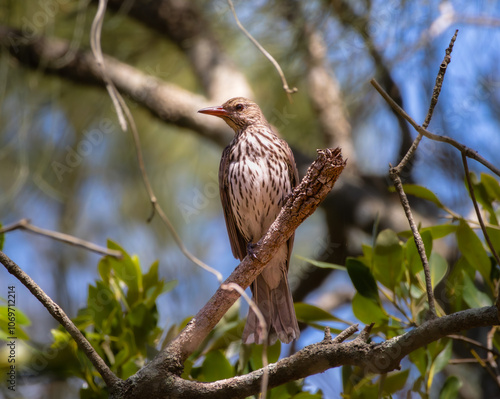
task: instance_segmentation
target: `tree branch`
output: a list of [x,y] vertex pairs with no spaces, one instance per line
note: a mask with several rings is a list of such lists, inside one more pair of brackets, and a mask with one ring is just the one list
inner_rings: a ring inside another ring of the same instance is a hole
[[372,79],[370,82],[380,94],[389,104],[393,109],[410,123],[417,132],[432,140],[449,144],[457,149],[466,156],[479,162],[489,169],[498,176],[500,176],[500,169],[495,166],[485,159],[474,150],[469,148],[450,137],[438,135],[430,132],[415,122],[387,93],[376,80]]
[[[196,111],[202,107],[211,105],[206,98],[147,74],[125,63],[119,61],[110,56],[104,55],[104,64],[109,77],[119,91],[127,97],[140,104],[162,120],[183,127],[188,128],[217,143],[223,147],[231,140],[232,134],[225,126],[224,122],[215,118],[211,120],[201,117]],[[27,38],[18,30],[0,25],[0,46],[7,48],[13,56],[23,63],[33,68],[43,67],[47,73],[67,78],[76,82],[104,86],[101,69],[91,51],[77,51],[64,63],[59,62],[61,58],[66,56],[70,50],[70,42],[60,39],[40,37]]]
[[[439,70],[435,83],[428,111],[422,127],[426,130],[429,125],[442,88],[442,85],[447,68],[451,60],[451,53],[458,34],[458,30],[456,30],[454,35],[451,40],[449,45],[445,52],[445,56]],[[396,168],[397,173],[399,174],[413,155],[417,148],[422,138],[422,134],[420,132],[405,155]]]
[[239,28],[245,35],[257,48],[273,65],[277,71],[279,75],[282,82],[283,88],[288,95],[293,94],[299,90],[295,87],[290,89],[288,85],[287,81],[281,68],[279,64],[269,52],[249,33],[241,23],[237,15],[236,11],[232,2],[232,0],[227,0],[232,12],[236,22]]
[[[211,101],[218,102],[224,101],[233,96],[235,92],[244,97],[252,97],[252,91],[245,76],[240,72],[231,60],[223,51],[211,28],[210,23],[204,16],[195,2],[168,0],[136,0],[132,1],[120,0],[108,0],[109,8],[121,13],[126,14],[168,38],[184,52],[189,60],[194,72]],[[217,10],[221,18],[230,8],[225,5]]]
[[[414,154],[422,138],[422,134],[420,132],[400,162],[396,167],[391,167],[390,172],[390,176],[393,181],[396,191],[399,197],[412,231],[415,243],[423,266],[429,309],[430,317],[436,317],[435,301],[431,278],[429,262],[426,254],[424,244],[415,222],[413,216],[408,200],[401,181],[400,174],[406,164]],[[422,127],[427,128],[430,123],[436,105],[438,101],[447,67],[451,61],[451,53],[458,33],[458,29],[452,38],[448,47],[445,52],[445,56],[436,79],[428,111]]]
[[0,263],[2,263],[10,274],[14,275],[42,304],[48,311],[66,330],[72,337],[91,362],[102,377],[111,392],[118,389],[124,383],[109,368],[85,337],[67,315],[25,272],[6,255],[0,251]]
[[[471,199],[482,231],[486,242],[496,262],[500,267],[500,258],[495,249],[487,231],[476,198],[473,186],[471,181],[470,174],[468,166],[467,158],[463,152],[462,154],[462,160],[467,184]],[[500,282],[497,282],[495,296],[496,294],[496,305],[498,309],[500,315]]]
[[[475,328],[500,324],[495,306],[471,309],[427,321],[420,326],[404,334],[380,343],[367,343],[370,325],[355,339],[348,342],[340,342],[336,339],[327,342],[323,341],[308,346],[291,356],[268,366],[269,378],[269,388],[275,387],[290,381],[299,379],[344,365],[358,366],[371,373],[382,374],[399,369],[401,360],[415,350],[448,335]],[[178,376],[164,377],[154,386],[149,385],[148,395],[164,399],[202,397],[207,399],[244,398],[259,391],[265,369],[260,369],[248,374],[210,383],[203,383],[185,380]],[[139,398],[144,396],[130,388],[122,398]],[[338,336],[343,339],[354,332],[355,327],[352,326]],[[136,381],[134,388],[139,386]]]
[[0,229],[0,234],[1,234],[19,229],[24,230],[47,237],[69,244],[86,249],[93,252],[114,257],[119,259],[123,256],[121,252],[116,250],[108,249],[92,243],[70,235],[37,227],[31,224],[28,219],[21,219],[20,221],[4,227]]
[[[247,255],[223,284],[235,283],[244,289],[258,276],[274,254],[276,249],[289,238],[303,221],[312,214],[330,191],[346,164],[341,155],[341,150],[338,148],[334,150],[318,150],[318,157],[309,168],[306,175],[300,184],[296,187],[275,221],[270,227],[268,231],[254,247],[254,256]],[[169,371],[177,375],[181,372],[184,362],[196,349],[239,297],[238,292],[225,290],[221,286],[208,302],[187,325],[184,329],[156,358],[128,380],[129,387],[134,393],[130,397],[142,397],[150,395],[143,390],[151,389],[151,385],[159,373]]]

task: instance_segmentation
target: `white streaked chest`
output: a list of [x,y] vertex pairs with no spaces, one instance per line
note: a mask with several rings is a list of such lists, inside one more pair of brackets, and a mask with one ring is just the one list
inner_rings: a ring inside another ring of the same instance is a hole
[[230,158],[228,174],[230,204],[239,229],[248,241],[255,242],[265,233],[280,211],[284,199],[291,191],[291,183],[289,177],[287,161],[272,141],[262,137],[255,139],[250,136],[243,140],[239,140],[233,148]]

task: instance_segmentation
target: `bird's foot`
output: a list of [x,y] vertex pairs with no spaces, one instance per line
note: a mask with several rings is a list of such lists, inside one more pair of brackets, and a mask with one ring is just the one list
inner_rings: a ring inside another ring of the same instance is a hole
[[253,258],[254,259],[258,259],[256,255],[255,250],[257,244],[255,243],[251,243],[251,242],[247,244],[247,254]]
[[292,189],[292,192],[291,192],[285,196],[284,196],[282,200],[281,205],[283,207],[293,195],[294,191]]

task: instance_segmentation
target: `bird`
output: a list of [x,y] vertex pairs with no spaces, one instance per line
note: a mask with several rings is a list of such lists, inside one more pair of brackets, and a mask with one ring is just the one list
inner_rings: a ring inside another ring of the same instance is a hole
[[[223,151],[219,169],[219,188],[222,206],[232,252],[235,258],[243,260],[248,253],[252,254],[253,247],[267,231],[278,215],[282,207],[298,182],[298,172],[292,151],[288,144],[276,134],[259,107],[254,101],[241,97],[228,99],[223,105],[201,109],[197,112],[222,118],[234,131],[235,135],[230,143]],[[294,239],[293,234],[285,243],[281,245],[261,273],[251,284],[253,300],[266,321],[267,331],[264,331],[254,310],[250,307],[242,338],[244,344],[274,344],[278,339],[285,344],[299,338],[300,333],[288,281],[288,272]]]

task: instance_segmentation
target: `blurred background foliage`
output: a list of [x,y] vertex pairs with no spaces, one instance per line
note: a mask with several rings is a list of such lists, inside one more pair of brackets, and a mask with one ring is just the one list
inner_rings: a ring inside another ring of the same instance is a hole
[[[309,326],[295,345],[272,349],[271,360],[322,339],[322,326],[329,325],[336,331],[346,328],[346,323],[376,321],[377,338],[387,338],[401,333],[422,319],[426,306],[421,273],[407,225],[395,194],[389,192],[388,162],[395,164],[413,132],[406,130],[368,82],[375,76],[417,122],[423,122],[438,69],[455,28],[460,30],[438,104],[429,131],[454,137],[498,166],[500,109],[500,7],[497,1],[380,1],[274,1],[234,2],[242,23],[282,65],[290,85],[299,89],[290,102],[272,66],[237,28],[226,1],[220,0],[186,2],[201,13],[227,57],[246,78],[265,114],[292,146],[302,167],[318,148],[344,143],[348,166],[330,200],[297,230],[290,279],[298,300],[298,318]],[[19,231],[5,235],[4,250],[84,329],[122,378],[128,376],[177,332],[214,292],[218,281],[183,257],[159,217],[146,223],[151,210],[137,164],[131,135],[121,132],[110,100],[104,88],[77,83],[46,73],[43,63],[32,70],[10,55],[4,40],[0,52],[0,220],[4,226],[27,217],[37,226],[60,231],[103,245],[109,238],[134,256],[126,259],[142,280],[161,288],[133,301],[140,308],[134,312],[130,298],[116,296],[114,325],[98,325],[106,320],[93,320],[91,329],[85,316],[97,286],[129,292],[130,286],[110,286],[113,267],[93,253]],[[414,189],[412,202],[429,252],[440,310],[446,313],[490,303],[498,270],[477,234],[477,226],[456,218],[474,219],[458,151],[424,139],[404,179],[433,191],[440,201],[430,201],[425,189]],[[222,148],[212,140],[174,123],[164,123],[135,101],[127,99],[139,129],[146,168],[156,194],[187,248],[226,277],[238,263],[231,255],[217,190],[217,171]],[[499,388],[485,367],[468,363],[450,364],[450,358],[471,358],[471,348],[468,344],[443,340],[415,353],[403,363],[403,371],[387,376],[364,375],[362,370],[345,367],[276,389],[272,397],[293,397],[304,388],[313,394],[321,390],[323,397],[369,397],[374,392],[402,397],[411,389],[425,397],[460,388],[459,395],[465,398],[495,397]],[[26,375],[20,392],[26,397],[77,397],[84,379],[87,392],[99,391],[95,373],[71,344],[53,358],[46,355],[68,338],[30,293],[2,269],[3,298],[9,285],[16,285],[23,329],[30,338],[18,355],[33,372]],[[121,10],[108,10],[102,31],[102,51],[148,74],[203,96],[204,89],[183,48],[127,13],[130,2],[124,1]],[[21,29],[26,34],[38,34],[70,40],[77,49],[88,50],[90,27],[97,5],[86,0],[1,0],[0,25]],[[240,353],[238,339],[247,305],[241,304],[228,314],[201,350],[190,359],[184,375],[207,382],[259,367],[257,353]],[[311,91],[311,43],[306,40],[304,25],[319,31],[325,56],[322,61],[342,100],[335,111],[348,121],[348,141],[332,139],[327,133]],[[498,251],[498,183],[477,164],[470,162],[495,241]],[[487,330],[472,333],[473,338],[485,343]],[[461,386],[452,375],[468,375]],[[134,329],[144,322],[149,331]],[[68,170],[57,169],[58,164],[70,165]],[[381,267],[390,263],[390,276]]]

